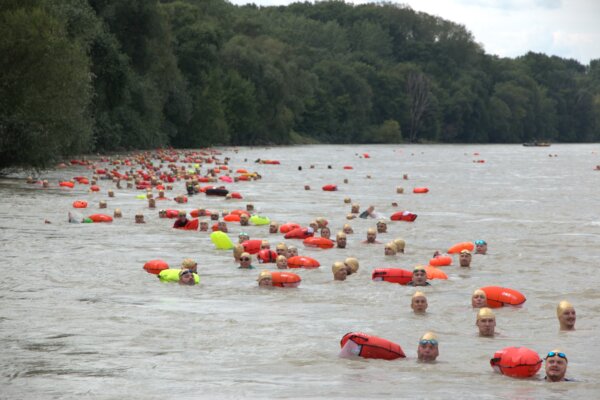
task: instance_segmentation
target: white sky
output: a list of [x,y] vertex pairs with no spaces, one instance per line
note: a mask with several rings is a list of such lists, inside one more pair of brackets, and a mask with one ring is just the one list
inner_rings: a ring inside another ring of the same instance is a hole
[[[511,58],[522,55],[529,51],[554,55],[564,58],[573,58],[587,65],[591,59],[600,59],[600,0],[397,0],[391,2],[409,5],[414,11],[422,11],[464,25],[473,35],[476,41],[483,45],[486,53]],[[288,0],[228,0],[234,4],[254,3],[260,6],[285,5],[295,2]],[[368,3],[373,1],[355,0],[346,0],[346,3]]]

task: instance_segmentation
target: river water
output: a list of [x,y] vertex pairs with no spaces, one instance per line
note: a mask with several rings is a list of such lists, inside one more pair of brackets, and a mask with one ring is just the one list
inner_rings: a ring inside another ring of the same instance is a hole
[[[600,264],[600,172],[592,169],[600,160],[600,145],[554,145],[548,148],[530,148],[514,145],[301,146],[297,147],[221,149],[231,160],[229,167],[261,172],[263,180],[227,185],[245,196],[243,201],[194,195],[184,208],[235,209],[251,201],[259,213],[279,222],[307,223],[320,215],[328,218],[334,236],[344,223],[350,206],[342,201],[347,197],[388,217],[397,210],[409,210],[419,215],[415,223],[389,222],[388,233],[377,237],[383,243],[399,236],[407,240],[406,254],[385,258],[382,245],[361,244],[375,220],[350,220],[356,234],[348,236],[348,249],[308,250],[296,241],[300,254],[317,258],[323,266],[316,270],[293,270],[304,279],[298,289],[259,289],[255,281],[259,270],[238,271],[230,251],[215,251],[207,233],[174,230],[131,189],[116,190],[111,181],[98,181],[102,191],[89,194],[85,185],[59,190],[57,180],[92,173],[81,165],[47,171],[41,176],[54,184],[48,189],[25,183],[23,174],[0,179],[0,222],[2,262],[0,281],[0,399],[324,398],[477,398],[482,399],[599,398],[599,365],[600,299],[598,271]],[[458,266],[445,267],[449,280],[436,280],[425,290],[430,303],[426,316],[411,313],[410,300],[414,288],[370,280],[371,271],[378,267],[410,268],[427,262],[435,250],[444,250],[456,242],[485,239],[490,247],[487,255],[474,255],[471,270],[462,272]],[[536,379],[518,380],[495,374],[488,363],[494,352],[508,346],[527,346],[542,355],[558,346],[569,356],[568,376],[578,379],[577,383],[548,384],[542,381],[543,368]],[[492,284],[522,291],[528,299],[522,307],[496,309],[498,336],[478,338],[469,296],[474,289]],[[349,331],[362,331],[400,343],[408,357],[393,361],[338,358],[340,338]],[[175,267],[187,256],[199,261],[200,286],[188,287],[162,283],[141,268],[148,259],[162,258]],[[89,200],[88,214],[99,212],[98,201],[107,200],[109,213],[119,206],[125,217],[110,224],[68,224],[66,215],[75,199]],[[440,356],[435,364],[416,363],[417,338],[430,329],[440,338]],[[560,299],[569,299],[578,311],[577,331],[559,332],[555,308]],[[343,282],[332,282],[331,263],[351,255],[360,259],[360,271]],[[263,238],[277,244],[283,236],[268,234],[268,226],[244,228],[252,238]],[[254,164],[256,158],[281,160],[281,165]],[[144,212],[147,224],[134,224],[134,213]],[[322,192],[321,185],[338,184],[338,192]],[[429,194],[412,194],[412,187],[428,186]],[[181,181],[167,196],[186,193]],[[229,223],[231,237],[235,240],[241,227]],[[116,191],[115,198],[107,198],[108,188]],[[404,187],[405,194],[396,194],[396,187]],[[371,158],[358,157],[367,151]]]

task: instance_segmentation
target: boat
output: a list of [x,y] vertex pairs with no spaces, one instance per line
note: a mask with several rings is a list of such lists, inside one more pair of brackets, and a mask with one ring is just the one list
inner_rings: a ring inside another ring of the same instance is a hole
[[536,141],[532,142],[529,142],[523,143],[523,146],[528,147],[547,147],[551,146],[551,143],[547,142],[541,142]]

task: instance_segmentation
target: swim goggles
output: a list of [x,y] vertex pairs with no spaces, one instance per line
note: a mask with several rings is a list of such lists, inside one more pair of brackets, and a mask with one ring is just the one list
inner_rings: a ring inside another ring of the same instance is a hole
[[487,243],[483,240],[477,240],[473,243],[476,245],[486,245]]
[[180,276],[184,276],[188,274],[189,274],[193,273],[189,270],[185,270],[183,271],[178,275]]
[[438,345],[438,341],[434,339],[423,339],[419,341],[420,346],[421,345],[425,345],[430,344],[433,346],[437,346]]
[[547,354],[546,359],[549,358],[557,356],[566,360],[567,360],[567,358],[565,354],[561,352],[556,352],[552,351]]

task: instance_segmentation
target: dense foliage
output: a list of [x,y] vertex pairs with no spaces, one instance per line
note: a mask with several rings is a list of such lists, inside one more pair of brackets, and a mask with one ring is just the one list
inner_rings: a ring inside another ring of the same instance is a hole
[[535,139],[566,142],[598,141],[600,137],[600,58],[585,66],[576,61],[532,53],[511,60],[488,55],[463,26],[392,3],[353,5],[338,1],[296,3],[286,7],[235,6],[221,0],[2,0],[0,19],[0,168],[11,166],[43,167],[61,157],[78,153],[164,146],[196,147],[220,144],[280,144],[308,141],[339,143],[383,143],[432,141],[449,142],[521,142]]

